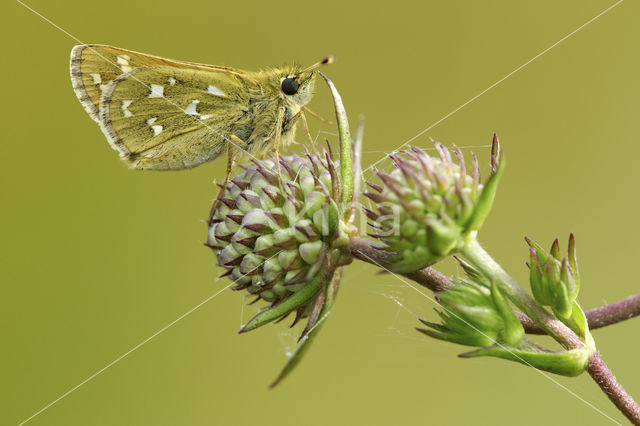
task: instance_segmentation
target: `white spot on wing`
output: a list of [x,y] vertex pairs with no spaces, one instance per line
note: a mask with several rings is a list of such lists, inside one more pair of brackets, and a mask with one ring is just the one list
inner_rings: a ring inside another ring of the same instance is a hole
[[157,119],[159,117],[153,117],[149,119],[146,122],[147,124],[151,126]]
[[117,56],[117,64],[121,66],[120,67],[124,73],[128,72],[132,70],[132,67],[129,66],[129,61],[130,57],[127,55],[119,55],[121,56]]
[[102,76],[98,73],[92,73],[90,74],[93,80],[93,83],[97,85],[101,83],[102,82],[101,77]]
[[174,85],[176,83],[176,79],[172,77],[168,79],[168,81],[170,85]]
[[211,118],[213,116],[210,114],[204,114],[206,115],[202,115],[199,117],[201,121],[202,120],[203,120]]
[[155,125],[150,127],[154,130],[154,136],[155,136],[162,132],[163,128],[161,125]]
[[209,85],[207,89],[208,92],[214,95],[226,97],[226,93],[221,90],[215,86],[213,85]]
[[133,115],[128,109],[128,108],[131,104],[134,101],[132,100],[123,100],[122,103],[121,108],[123,111],[124,118],[125,117],[129,117]]
[[158,98],[163,97],[163,95],[164,87],[160,85],[155,84],[151,84],[151,91],[149,95],[147,96],[150,98]]
[[198,111],[197,113],[196,105],[201,101],[197,100],[193,100],[186,108],[184,111],[186,114],[193,115],[199,115]]

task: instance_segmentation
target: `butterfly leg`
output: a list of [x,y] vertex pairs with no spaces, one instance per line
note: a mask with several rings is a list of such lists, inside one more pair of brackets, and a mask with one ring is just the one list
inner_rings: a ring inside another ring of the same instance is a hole
[[227,188],[229,184],[232,171],[236,164],[236,160],[241,149],[243,149],[247,144],[238,137],[232,134],[230,135],[230,139],[227,150],[227,168],[225,178],[218,196],[212,206],[209,217],[209,226],[211,224],[215,213],[226,193]]
[[304,111],[309,113],[312,116],[320,121],[324,123],[333,126],[337,124],[325,118],[324,118],[318,114],[309,109],[308,107],[304,106],[303,109]]
[[316,157],[320,158],[320,154],[314,141],[310,133],[308,125],[305,114],[304,114],[301,109],[300,113],[300,117],[303,124],[304,131],[316,156]]
[[280,161],[279,152],[279,147],[283,131],[283,125],[285,112],[285,108],[282,106],[278,108],[276,124],[276,129],[274,141],[275,158],[276,160],[278,176],[280,180],[282,186],[282,178]]

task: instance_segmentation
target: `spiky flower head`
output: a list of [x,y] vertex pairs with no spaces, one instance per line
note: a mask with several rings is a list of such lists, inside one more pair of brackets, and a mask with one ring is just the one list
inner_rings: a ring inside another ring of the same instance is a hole
[[530,260],[528,264],[530,271],[530,283],[532,292],[536,301],[542,305],[550,306],[557,315],[562,318],[568,318],[572,315],[574,304],[578,295],[580,283],[574,236],[570,233],[567,256],[563,257],[560,252],[558,239],[555,239],[548,253],[529,238],[525,238],[530,250]]
[[501,159],[499,142],[494,134],[491,158],[491,177],[482,185],[476,156],[473,157],[473,166],[468,174],[463,155],[459,149],[454,150],[457,163],[453,159],[450,151],[439,143],[435,143],[439,157],[433,157],[417,147],[389,156],[396,167],[390,174],[378,172],[382,185],[368,184],[376,191],[364,194],[376,203],[376,210],[364,209],[375,230],[374,236],[380,238],[394,255],[387,260],[386,267],[402,273],[415,271],[431,265],[448,255],[456,253],[476,234],[490,211],[504,163]]
[[324,152],[324,159],[312,156],[280,156],[281,178],[274,158],[254,162],[244,167],[244,171],[229,181],[210,219],[207,245],[216,253],[218,264],[228,271],[224,274],[235,282],[234,290],[243,290],[256,297],[255,301],[264,300],[270,304],[249,321],[240,331],[247,331],[295,312],[297,319],[310,316],[314,302],[320,297],[335,268],[344,258],[341,254],[348,240],[336,201],[340,186],[337,173],[328,153]]

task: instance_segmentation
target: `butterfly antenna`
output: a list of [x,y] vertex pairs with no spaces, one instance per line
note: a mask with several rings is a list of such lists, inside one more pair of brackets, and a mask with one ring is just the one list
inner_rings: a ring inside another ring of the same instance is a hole
[[336,61],[336,57],[334,54],[323,59],[304,69],[296,74],[297,75],[311,71],[320,67],[324,65],[327,65],[332,63]]

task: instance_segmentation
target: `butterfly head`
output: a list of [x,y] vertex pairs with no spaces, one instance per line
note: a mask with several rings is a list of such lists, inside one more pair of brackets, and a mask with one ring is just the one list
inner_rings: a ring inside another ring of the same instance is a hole
[[280,89],[283,96],[300,107],[304,106],[310,101],[313,94],[313,90],[315,81],[316,69],[323,65],[332,63],[335,59],[335,56],[330,56],[304,69],[293,69],[290,74],[285,75],[280,78]]

